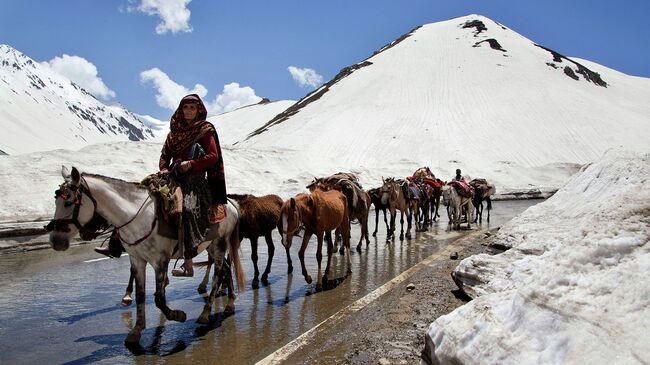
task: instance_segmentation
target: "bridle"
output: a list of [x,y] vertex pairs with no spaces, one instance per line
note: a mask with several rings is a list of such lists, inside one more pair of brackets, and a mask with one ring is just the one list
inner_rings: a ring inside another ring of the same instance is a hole
[[[129,245],[136,245],[147,239],[152,234],[158,218],[155,214],[149,232],[139,239],[133,242],[126,242],[120,235],[119,230],[134,221],[139,214],[146,203],[151,197],[147,197],[133,217],[125,223],[119,226],[109,225],[103,217],[97,213],[97,202],[91,192],[85,179],[81,176],[81,181],[78,186],[74,185],[69,182],[64,182],[59,189],[55,191],[55,199],[61,198],[65,200],[64,206],[74,205],[73,211],[70,218],[53,219],[44,227],[46,231],[65,232],[70,232],[69,224],[74,224],[79,231],[83,240],[91,240],[106,233],[112,229],[116,236],[120,241]],[[82,204],[81,201],[84,194],[93,202],[93,215],[90,221],[83,226],[79,221],[79,212]],[[89,226],[96,228],[87,228]]]
[[64,206],[74,205],[72,215],[65,218],[53,219],[44,227],[47,231],[66,232],[70,231],[69,225],[73,223],[79,231],[82,238],[94,239],[99,235],[106,232],[109,229],[106,229],[102,232],[98,234],[97,229],[90,229],[86,227],[79,222],[79,212],[82,204],[81,201],[84,194],[90,199],[93,204],[93,218],[85,225],[97,225],[97,223],[90,224],[104,218],[96,213],[97,203],[88,187],[80,183],[78,186],[72,184],[68,182],[64,182],[55,192],[55,199],[61,198],[65,201]]

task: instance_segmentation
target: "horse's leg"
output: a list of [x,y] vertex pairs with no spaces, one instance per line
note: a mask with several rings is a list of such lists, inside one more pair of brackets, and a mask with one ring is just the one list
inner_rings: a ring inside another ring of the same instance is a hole
[[[399,213],[399,220],[400,228],[399,239],[402,240],[404,239],[404,211],[400,210]],[[406,219],[408,222],[408,230],[406,231],[406,235],[409,236],[411,235],[411,218],[407,215]]]
[[345,222],[345,221],[350,219],[344,219],[344,223],[340,226],[341,230],[343,231],[342,234],[344,238],[343,245],[345,246],[347,254],[347,272],[348,276],[352,272],[351,267],[352,267],[351,262],[351,260],[350,233],[349,231],[345,231],[348,226]]
[[[223,264],[225,257],[225,250],[218,246],[216,253],[214,251],[212,256],[213,262],[215,267],[213,275],[211,291],[209,295],[205,298],[205,302],[203,310],[199,317],[197,319],[197,323],[204,324],[209,324],[209,315],[211,314],[213,301],[215,300],[217,292],[221,285],[223,276],[222,272],[224,264]],[[218,245],[215,239],[209,246]]]
[[329,241],[328,239],[325,240],[327,244],[327,264],[325,270],[324,276],[323,276],[322,280],[327,286],[330,270],[331,264],[331,260],[333,255],[334,249],[333,244],[330,237]]
[[272,236],[271,232],[267,232],[265,236],[265,240],[267,245],[268,253],[267,264],[264,272],[262,275],[261,280],[264,285],[268,285],[269,284],[268,279],[268,277],[271,271],[271,268],[275,249],[274,244],[272,240]]
[[[372,237],[376,237],[376,236],[378,229],[379,210],[376,206],[375,209],[375,229],[372,235],[374,236]],[[384,218],[385,216],[385,210],[384,212]]]
[[364,235],[366,235],[364,222],[362,217],[358,217],[358,220],[361,227],[361,232],[358,244],[356,248],[357,252],[360,253],[361,253],[362,244],[364,237]]
[[487,204],[487,222],[489,225],[490,219],[490,211],[492,207],[491,199],[489,196],[486,198]]
[[301,262],[301,265],[302,273],[305,279],[308,284],[311,284],[312,280],[311,276],[308,273],[305,265],[304,256],[305,251],[312,233],[305,230],[301,247],[299,251],[299,258]]
[[206,271],[202,280],[197,289],[198,293],[204,296],[207,292],[207,285],[209,281],[209,277],[213,260],[209,253],[208,256],[208,262],[206,267]]
[[135,279],[136,289],[136,309],[137,317],[135,325],[128,334],[125,340],[125,345],[133,345],[139,343],[142,330],[146,327],[145,305],[146,261],[135,257],[134,255],[129,255],[131,263],[131,272]]
[[292,274],[293,270],[292,262],[290,252],[289,247],[285,247],[286,256],[287,260],[287,266],[288,264],[287,272],[288,274]]
[[365,238],[366,242],[366,246],[368,246],[370,242],[369,237],[369,225],[368,223],[369,211],[366,211],[364,215],[363,214],[364,220],[362,226],[362,233]]
[[390,227],[388,231],[387,240],[388,241],[392,238],[394,238],[395,227],[396,223],[396,209],[394,208],[390,208]]
[[186,313],[180,310],[171,310],[167,305],[165,291],[165,282],[167,274],[169,259],[164,259],[156,266],[155,271],[156,291],[154,295],[156,307],[157,306],[168,320],[183,322],[186,320]]
[[129,280],[125,294],[122,299],[121,302],[122,306],[128,307],[132,304],[133,300],[132,298],[133,286],[135,278],[133,273],[130,269],[130,275]]
[[[340,227],[337,227],[335,230],[335,237],[339,238],[341,239],[340,246],[339,250],[338,250],[340,255],[344,255],[345,251],[345,248],[342,242],[342,235]],[[336,249],[337,245],[334,245],[334,249]]]
[[254,277],[252,281],[252,287],[255,289],[259,288],[259,281],[258,258],[258,237],[256,236],[252,236],[251,238],[250,236],[251,248],[252,252],[251,253],[251,258],[253,262],[254,266]]
[[316,255],[318,270],[316,287],[316,291],[322,291],[322,272],[321,270],[322,252],[323,236],[324,232],[316,232],[317,244],[317,248]]
[[387,218],[386,210],[388,209],[385,208],[381,210],[383,210],[384,220],[384,222],[386,226],[386,230],[388,234],[389,231],[389,226]]
[[228,301],[224,310],[224,314],[231,314],[235,313],[235,302],[236,298],[235,294],[233,278],[232,271],[231,259],[230,254],[226,261],[225,269],[227,269],[226,274],[227,280],[226,280],[228,292]]

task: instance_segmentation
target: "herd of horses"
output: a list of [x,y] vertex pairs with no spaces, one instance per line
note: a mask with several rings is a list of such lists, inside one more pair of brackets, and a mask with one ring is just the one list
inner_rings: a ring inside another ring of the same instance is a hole
[[[316,254],[318,273],[315,288],[318,292],[327,285],[330,274],[332,257],[338,245],[347,262],[347,275],[352,271],[350,256],[350,231],[353,223],[361,227],[360,238],[355,250],[361,252],[364,239],[369,246],[369,233],[368,220],[371,207],[375,209],[375,229],[372,235],[377,236],[379,221],[379,211],[383,212],[388,241],[395,239],[397,211],[400,215],[400,241],[405,238],[404,221],[406,216],[406,239],[410,238],[413,225],[416,231],[424,231],[441,216],[438,211],[441,199],[446,207],[451,229],[459,229],[463,215],[469,224],[482,221],[483,201],[487,202],[488,221],[494,187],[481,179],[470,197],[464,196],[450,185],[430,175],[422,177],[413,176],[404,179],[382,178],[382,186],[365,191],[354,174],[338,173],[325,178],[315,178],[307,187],[309,191],[284,200],[278,196],[228,195],[227,214],[224,221],[211,226],[203,245],[208,253],[207,269],[198,291],[205,296],[205,304],[197,323],[208,324],[214,300],[222,287],[227,290],[228,299],[224,313],[235,312],[235,282],[240,290],[246,287],[246,281],[239,253],[241,240],[248,238],[251,244],[251,254],[254,267],[253,287],[258,288],[259,281],[267,285],[275,249],[272,237],[273,230],[278,229],[287,257],[288,273],[292,274],[293,268],[289,250],[296,235],[303,231],[301,246],[298,251],[302,274],[307,283],[313,283],[305,265],[305,252],[312,236],[317,238]],[[165,290],[168,283],[168,263],[176,257],[178,240],[159,233],[157,229],[161,223],[156,212],[155,202],[147,189],[139,184],[99,175],[81,173],[74,167],[70,171],[64,166],[61,171],[64,181],[55,192],[55,217],[49,224],[51,246],[58,251],[66,250],[72,237],[79,233],[82,237],[93,237],[110,230],[116,234],[129,256],[131,267],[131,279],[123,300],[124,305],[132,304],[131,293],[135,281],[137,311],[136,324],[124,340],[127,345],[138,344],[145,325],[145,271],[147,263],[154,268],[156,286],[155,303],[168,320],[184,322],[187,315],[181,310],[171,310],[167,304]],[[258,239],[264,236],[268,249],[268,259],[261,277],[258,267]],[[323,242],[326,243],[327,260],[323,274],[321,268]],[[212,265],[214,269],[210,294],[206,296]]]

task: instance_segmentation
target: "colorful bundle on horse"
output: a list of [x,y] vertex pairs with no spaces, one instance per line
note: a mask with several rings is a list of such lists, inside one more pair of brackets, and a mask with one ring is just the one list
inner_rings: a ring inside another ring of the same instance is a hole
[[448,185],[452,186],[456,191],[459,195],[465,198],[471,198],[472,196],[472,188],[468,183],[463,180],[456,180],[449,182]]

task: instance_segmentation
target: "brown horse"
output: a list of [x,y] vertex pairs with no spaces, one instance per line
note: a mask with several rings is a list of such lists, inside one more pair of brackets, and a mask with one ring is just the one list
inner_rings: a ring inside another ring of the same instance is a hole
[[[272,238],[272,231],[277,228],[280,217],[280,212],[283,201],[278,195],[267,195],[259,197],[249,194],[228,194],[228,197],[234,200],[239,204],[240,210],[239,235],[240,239],[248,238],[251,243],[251,256],[254,266],[254,277],[252,281],[252,288],[259,288],[259,281],[258,256],[257,252],[258,244],[258,237],[264,236],[268,250],[268,255],[266,267],[261,279],[263,284],[268,285],[268,276],[270,272],[274,255],[275,247]],[[208,260],[206,273],[203,280],[199,286],[198,292],[204,293],[209,279],[211,260]],[[293,268],[289,250],[286,249],[288,268],[288,273],[292,273]]]
[[372,234],[375,238],[378,230],[379,211],[383,211],[384,220],[386,227],[386,231],[389,232],[389,227],[387,218],[386,213],[387,208],[388,210],[388,205],[382,203],[381,198],[381,187],[371,189],[367,192],[370,197],[372,205],[374,205],[375,209],[376,216],[375,223],[375,230]]
[[300,194],[284,202],[281,211],[281,221],[278,228],[282,236],[282,243],[288,250],[291,246],[294,234],[303,226],[305,230],[299,255],[303,275],[307,283],[311,283],[312,279],[305,266],[304,255],[307,246],[312,235],[316,235],[318,243],[316,256],[318,265],[318,274],[316,288],[317,292],[323,289],[323,281],[327,282],[333,250],[333,245],[329,241],[327,248],[327,263],[325,271],[324,280],[321,276],[322,244],[325,232],[335,230],[340,231],[347,254],[347,274],[351,273],[349,226],[349,215],[346,197],[340,192],[335,190],[325,191],[316,188],[312,194]]
[[391,220],[389,232],[386,239],[394,238],[396,214],[396,210],[400,210],[400,221],[401,227],[400,240],[404,240],[404,214],[406,214],[408,223],[406,234],[406,238],[410,239],[411,219],[409,212],[408,200],[400,182],[391,177],[392,178],[382,179],[383,184],[381,190],[382,195],[381,200],[382,204],[387,204],[391,214]]
[[[368,220],[369,210],[371,202],[370,196],[354,181],[347,179],[341,179],[334,183],[324,181],[318,182],[314,185],[313,189],[319,189],[325,191],[334,189],[343,193],[346,198],[350,217],[350,221],[357,220],[361,226],[361,233],[360,238],[356,250],[361,253],[362,244],[364,237],[366,241],[366,245],[369,245]],[[335,243],[334,250],[340,239],[338,235]],[[342,245],[339,253],[343,254],[344,246]],[[325,239],[330,239],[328,234]]]

